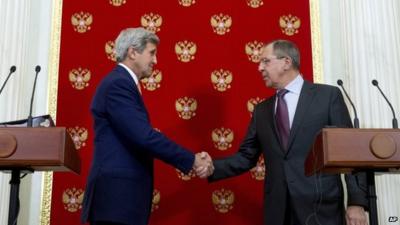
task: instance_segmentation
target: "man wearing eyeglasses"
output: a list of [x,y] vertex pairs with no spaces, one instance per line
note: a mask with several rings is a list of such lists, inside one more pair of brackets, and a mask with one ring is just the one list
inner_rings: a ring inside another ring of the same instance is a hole
[[214,181],[242,174],[255,166],[260,155],[263,154],[266,169],[264,199],[264,225],[367,225],[366,215],[364,209],[367,205],[365,177],[348,175],[345,176],[347,187],[347,209],[344,208],[344,195],[340,175],[333,175],[323,174],[306,177],[304,170],[305,159],[317,133],[325,126],[351,127],[352,123],[339,88],[321,84],[313,84],[303,79],[300,73],[300,52],[294,43],[284,40],[277,40],[265,45],[258,68],[265,82],[267,87],[276,89],[276,94],[256,106],[246,135],[237,153],[227,158],[213,161],[214,170],[208,180]]

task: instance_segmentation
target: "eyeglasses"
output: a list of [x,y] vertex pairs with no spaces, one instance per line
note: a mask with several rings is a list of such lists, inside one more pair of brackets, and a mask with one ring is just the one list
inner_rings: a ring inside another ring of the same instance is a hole
[[260,59],[260,63],[264,65],[268,65],[273,59],[279,59],[288,58],[285,56],[279,56],[281,57],[267,58],[262,58]]

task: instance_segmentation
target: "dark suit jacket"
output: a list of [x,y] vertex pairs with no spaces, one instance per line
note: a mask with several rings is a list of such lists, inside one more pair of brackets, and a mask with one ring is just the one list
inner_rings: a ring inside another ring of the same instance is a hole
[[133,79],[125,68],[117,65],[111,73],[106,76],[97,88],[91,107],[92,115],[94,119],[94,128],[95,132],[93,161],[88,179],[84,198],[81,222],[92,221],[110,221],[132,225],[146,225],[150,214],[153,189],[153,159],[157,158],[172,165],[185,173],[190,171],[194,162],[194,154],[179,146],[168,139],[162,134],[154,130],[150,124],[147,112],[141,96]]
[[[215,172],[208,180],[213,181],[237,175],[249,170],[256,165],[259,155],[263,153],[264,157],[266,173],[264,184],[264,224],[269,225],[282,225],[285,213],[287,193],[290,195],[291,205],[300,221],[304,225],[322,224],[327,225],[339,225],[344,224],[343,190],[340,175],[332,175],[322,174],[306,178],[304,171],[304,163],[307,155],[317,133],[325,126],[352,127],[348,111],[339,89],[335,87],[321,84],[311,84],[305,80],[300,94],[289,138],[288,150],[285,154],[279,142],[275,121],[274,114],[275,95],[256,106],[245,138],[236,154],[227,158],[214,161]],[[351,175],[346,175],[349,205],[367,206],[365,176],[356,177]]]

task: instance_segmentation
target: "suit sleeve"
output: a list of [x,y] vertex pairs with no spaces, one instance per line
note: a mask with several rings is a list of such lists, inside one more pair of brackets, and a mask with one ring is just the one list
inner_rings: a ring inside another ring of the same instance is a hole
[[170,140],[162,134],[154,130],[150,124],[144,107],[140,101],[140,96],[131,82],[128,82],[123,79],[116,79],[110,86],[106,94],[106,102],[107,114],[112,127],[122,138],[132,146],[136,146],[132,150],[142,151],[171,165],[186,173],[191,170],[194,162],[194,154]]
[[[368,208],[367,189],[366,173],[362,172],[358,172],[352,175],[346,173],[345,178],[347,187],[348,199],[348,205],[357,205],[365,207],[363,208]],[[349,113],[340,90],[335,87],[331,102],[330,116],[331,124],[340,127],[352,127],[352,124]]]
[[257,114],[253,113],[252,119],[249,125],[247,133],[244,139],[241,144],[237,153],[229,157],[223,159],[215,160],[213,162],[215,169],[213,175],[208,178],[209,181],[215,181],[230,177],[239,175],[247,171],[255,166],[261,153],[259,149],[259,143],[257,138],[256,129],[256,115]]

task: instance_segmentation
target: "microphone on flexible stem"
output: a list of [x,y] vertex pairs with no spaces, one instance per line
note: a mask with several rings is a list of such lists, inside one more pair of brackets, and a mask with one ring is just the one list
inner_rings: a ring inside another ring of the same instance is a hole
[[30,110],[29,115],[27,121],[27,127],[32,127],[33,122],[32,113],[33,104],[34,96],[36,85],[38,75],[41,69],[41,68],[38,64],[35,68],[36,74],[35,73],[35,78],[33,87],[32,96],[31,94]]
[[357,112],[355,107],[348,94],[344,88],[343,86],[343,82],[340,78],[339,80],[338,78],[337,83],[342,89],[345,94],[346,97],[350,103],[353,109],[355,116],[354,114],[354,118],[353,122],[354,120],[353,124],[354,122],[354,128],[359,128],[359,120],[357,116]]
[[12,73],[14,73],[16,70],[16,66],[14,65],[10,67],[10,71],[7,77],[0,90],[0,94],[1,94],[6,84]]
[[394,110],[391,104],[385,95],[380,88],[378,84],[378,81],[374,79],[373,81],[372,79],[372,84],[377,87],[380,92],[388,104],[392,112],[393,116],[392,122],[392,126],[395,130],[396,129],[398,128],[398,124],[395,114]]

